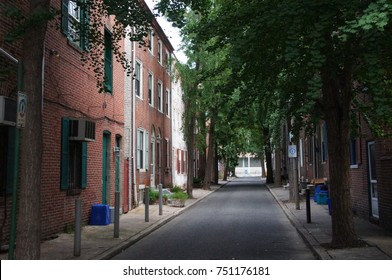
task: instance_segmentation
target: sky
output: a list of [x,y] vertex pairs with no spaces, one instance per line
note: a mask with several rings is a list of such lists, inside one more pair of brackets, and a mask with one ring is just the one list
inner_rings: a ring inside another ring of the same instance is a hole
[[[183,51],[180,50],[181,46],[181,41],[180,30],[177,28],[173,27],[171,23],[167,21],[164,17],[158,17],[156,18],[161,27],[170,41],[174,49],[174,52],[177,58],[181,63],[185,63],[187,62],[187,58]],[[150,8],[152,10],[155,5],[160,0],[145,0],[145,1]]]

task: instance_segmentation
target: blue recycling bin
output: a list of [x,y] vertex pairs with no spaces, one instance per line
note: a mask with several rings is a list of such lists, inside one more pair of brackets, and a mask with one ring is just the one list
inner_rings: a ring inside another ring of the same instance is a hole
[[110,210],[109,205],[101,204],[96,204],[92,205],[92,208],[90,220],[90,225],[106,225],[110,224]]

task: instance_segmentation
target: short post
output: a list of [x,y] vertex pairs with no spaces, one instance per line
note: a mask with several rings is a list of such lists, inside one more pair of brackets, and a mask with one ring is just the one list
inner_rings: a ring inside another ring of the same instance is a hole
[[115,199],[114,216],[114,238],[119,238],[119,229],[120,225],[119,220],[120,200],[120,193],[119,191],[115,191]]
[[81,254],[81,236],[82,216],[82,206],[81,208],[82,203],[81,198],[77,198],[76,200],[75,198],[75,224],[74,243],[74,256],[75,256],[79,257]]
[[162,212],[163,208],[162,210],[163,205],[163,201],[162,188],[162,184],[159,184],[159,214],[161,217],[163,210]]
[[310,189],[306,189],[306,209],[307,223],[311,223],[311,216],[310,199]]
[[149,222],[149,187],[146,187],[144,193],[145,191],[145,222]]

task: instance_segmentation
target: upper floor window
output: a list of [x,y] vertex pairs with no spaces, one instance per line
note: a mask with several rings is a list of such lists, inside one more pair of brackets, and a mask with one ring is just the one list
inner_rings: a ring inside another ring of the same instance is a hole
[[135,67],[135,71],[134,75],[135,81],[135,95],[139,97],[143,97],[141,95],[141,64],[138,62],[136,62]]
[[150,73],[149,72],[148,79],[148,99],[149,105],[153,106],[153,75]]
[[158,111],[162,111],[163,102],[162,91],[162,86],[161,82],[158,82],[157,87],[157,104],[158,102],[157,107]]
[[106,92],[112,93],[113,89],[113,63],[112,59],[113,55],[112,46],[112,34],[106,29],[105,28],[104,35],[104,42],[105,46],[104,53],[104,87]]
[[170,53],[167,51],[166,50],[165,57],[165,64],[166,70],[169,74],[171,71],[171,60]]
[[166,114],[169,118],[170,116],[170,110],[171,112],[170,103],[170,91],[168,90],[166,90],[165,99],[165,108]]
[[162,45],[161,41],[158,41],[158,49],[157,51],[158,61],[161,65],[162,63]]
[[151,53],[153,53],[153,31],[151,28],[148,33],[148,48]]
[[61,28],[62,32],[67,36],[69,40],[82,49],[87,50],[88,48],[88,39],[87,35],[89,26],[89,13],[87,5],[85,0],[62,0],[62,7]]

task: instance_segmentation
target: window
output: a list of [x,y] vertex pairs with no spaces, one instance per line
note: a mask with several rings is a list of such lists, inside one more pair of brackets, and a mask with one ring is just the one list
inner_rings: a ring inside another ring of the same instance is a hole
[[137,169],[142,170],[148,170],[148,132],[142,129],[138,129],[137,134]]
[[360,150],[361,144],[360,138],[354,138],[356,139],[351,139],[350,144],[350,166],[353,167],[357,167],[361,162],[361,155]]
[[87,36],[89,25],[89,14],[85,0],[62,0],[62,7],[61,28],[62,32],[66,35],[69,40],[82,49],[87,50],[88,48],[88,36]]
[[62,118],[62,130],[61,153],[61,173],[60,186],[61,190],[67,190],[68,195],[79,194],[82,189],[86,188],[87,184],[87,142],[83,141],[70,141],[70,119],[66,118]]
[[134,73],[135,81],[135,95],[139,97],[143,97],[141,95],[141,64],[138,62],[136,62],[135,67],[135,75]]
[[165,56],[165,62],[166,70],[169,74],[171,70],[171,62],[170,55],[168,51],[166,51]]
[[166,90],[165,99],[165,108],[166,114],[169,118],[170,116],[170,109],[171,111],[170,104],[170,94],[169,90]]
[[112,46],[112,34],[106,29],[105,28],[104,35],[104,42],[105,46],[104,53],[104,87],[106,92],[112,93],[113,89],[113,63],[112,59],[113,55]]
[[148,101],[151,106],[153,106],[153,75],[150,73],[149,72],[148,79]]
[[157,56],[158,56],[157,58],[159,63],[162,64],[162,45],[161,41],[158,41],[158,45]]
[[162,102],[163,104],[162,95],[162,86],[161,82],[158,82],[157,87],[157,101],[158,105],[157,103],[158,108],[157,106],[158,111],[162,111]]
[[153,30],[150,29],[148,33],[148,48],[151,53],[153,53]]

